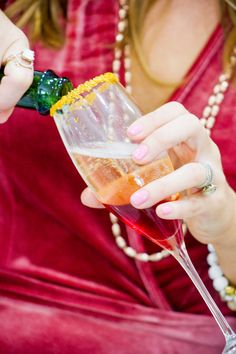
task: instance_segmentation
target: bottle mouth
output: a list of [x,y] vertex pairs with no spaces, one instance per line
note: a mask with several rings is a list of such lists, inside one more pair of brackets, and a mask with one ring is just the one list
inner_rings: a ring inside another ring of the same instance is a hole
[[60,99],[62,95],[66,95],[70,91],[73,89],[72,83],[68,79],[64,77],[60,78],[51,70],[47,70],[41,76],[37,91],[37,95],[38,97],[37,102],[37,106],[36,108],[41,115],[46,115],[50,112],[50,108]]
[[64,105],[70,105],[77,101],[81,101],[82,102],[85,98],[89,104],[92,104],[94,97],[94,93],[91,91],[95,88],[99,86],[101,91],[106,89],[107,88],[101,84],[106,84],[110,85],[111,84],[118,83],[118,79],[116,75],[110,72],[107,72],[107,73],[97,76],[90,80],[86,81],[78,86],[78,87],[72,90],[65,95],[51,107],[50,111],[50,115],[53,116],[56,112],[61,110],[62,109]]

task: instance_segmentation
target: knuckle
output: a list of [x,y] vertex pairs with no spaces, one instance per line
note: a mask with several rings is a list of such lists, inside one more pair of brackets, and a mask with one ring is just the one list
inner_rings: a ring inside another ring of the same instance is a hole
[[162,200],[169,197],[171,193],[170,192],[168,184],[167,185],[165,176],[163,177],[161,177],[154,182],[153,185],[154,195],[156,195],[156,198],[154,199]]
[[189,115],[188,113],[188,119],[192,126],[193,130],[198,130],[203,129],[202,125],[201,125],[200,121],[195,115],[190,113]]
[[172,101],[166,104],[168,107],[168,108],[175,110],[178,113],[182,114],[187,111],[185,107],[180,103],[176,101]]
[[151,134],[147,140],[147,142],[153,154],[160,152],[160,150],[166,149],[165,148],[166,143],[166,139],[161,133],[160,135],[159,131],[156,131],[152,134]]

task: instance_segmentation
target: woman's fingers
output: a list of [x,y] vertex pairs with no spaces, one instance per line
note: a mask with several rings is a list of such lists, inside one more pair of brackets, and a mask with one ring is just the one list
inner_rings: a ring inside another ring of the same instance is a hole
[[12,109],[20,99],[31,84],[33,79],[33,72],[32,68],[27,68],[16,64],[13,60],[7,61],[7,58],[12,55],[19,55],[24,49],[28,48],[28,44],[24,41],[20,39],[20,40],[15,42],[8,50],[6,54],[3,58],[3,65],[6,60],[6,64],[4,68],[4,76],[1,81],[0,86],[0,117],[1,121],[7,118],[11,113]]
[[22,53],[25,49],[29,49],[29,43],[27,38],[21,30],[19,29],[6,17],[2,11],[0,11],[0,38],[1,42],[0,55],[0,66],[4,66],[4,75],[1,80],[0,85],[0,122],[4,122],[11,113],[13,108],[20,99],[31,84],[33,79],[33,71],[31,66],[26,58],[22,57]]
[[[164,219],[182,219],[186,220],[195,217],[199,215],[204,215],[206,211],[206,201],[210,206],[211,198],[215,202],[215,198],[220,199],[217,195],[217,193],[221,195],[222,193],[219,191],[207,196],[203,198],[202,193],[200,192],[191,196],[172,202],[162,203],[156,207],[156,211],[158,216]],[[206,200],[207,197],[207,202]]]
[[91,189],[87,188],[81,193],[81,202],[86,206],[94,208],[104,208],[104,207],[98,200],[95,196]]
[[[192,149],[197,150],[199,154],[203,149],[208,150],[210,139],[209,141],[209,137],[199,121],[200,120],[190,113],[185,113],[170,121],[164,125],[157,129],[154,129],[152,133],[147,136],[142,142],[135,150],[133,154],[133,158],[137,163],[141,164],[145,164],[155,159],[158,155],[179,144],[183,142],[188,142],[188,146]],[[155,123],[149,122],[150,128]]]
[[142,140],[150,134],[156,129],[166,124],[175,118],[181,115],[188,113],[184,106],[177,102],[173,101],[168,103],[167,103],[162,106],[156,110],[143,116],[135,121],[127,130],[128,134],[132,140],[137,141]]
[[[154,181],[148,184],[144,187],[140,189],[132,195],[130,200],[132,205],[137,208],[142,209],[147,208],[179,192],[194,188],[202,184],[206,181],[206,169],[203,164],[194,162],[184,165],[178,169],[169,174]],[[218,189],[225,180],[223,173],[220,171],[216,174],[214,169],[214,178],[212,183],[216,184]]]

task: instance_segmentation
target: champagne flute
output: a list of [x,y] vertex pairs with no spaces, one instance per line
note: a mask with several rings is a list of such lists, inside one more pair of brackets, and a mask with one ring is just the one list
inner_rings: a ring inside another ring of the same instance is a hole
[[161,155],[154,161],[143,166],[137,165],[131,158],[132,153],[136,147],[127,137],[127,127],[133,123],[142,114],[118,82],[115,74],[107,73],[84,83],[64,97],[52,107],[51,112],[62,139],[68,152],[78,171],[87,184],[94,192],[107,209],[128,225],[144,235],[152,241],[168,251],[181,265],[187,273],[203,298],[225,337],[226,343],[223,353],[236,353],[236,336],[207,290],[192,263],[186,249],[182,229],[182,220],[165,220],[158,217],[155,211],[156,205],[146,209],[136,209],[130,203],[130,198],[133,193],[148,183],[173,171],[172,163],[167,153]]

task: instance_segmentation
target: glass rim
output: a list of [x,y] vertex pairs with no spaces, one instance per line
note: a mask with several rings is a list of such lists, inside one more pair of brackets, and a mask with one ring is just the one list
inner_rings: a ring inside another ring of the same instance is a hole
[[57,111],[62,110],[63,106],[66,105],[70,105],[77,101],[79,98],[84,99],[84,97],[80,95],[82,94],[91,92],[93,88],[99,85],[104,83],[111,84],[118,83],[119,81],[117,75],[111,72],[109,72],[96,76],[93,78],[82,83],[76,88],[72,90],[65,95],[50,108],[50,115],[53,116]]

